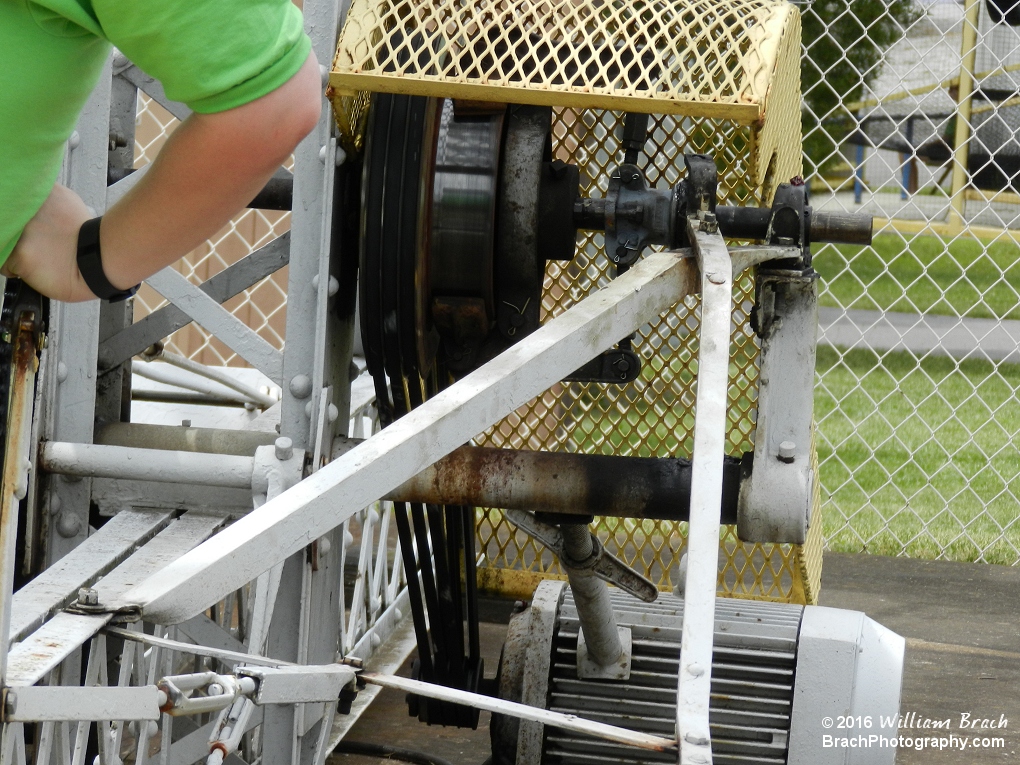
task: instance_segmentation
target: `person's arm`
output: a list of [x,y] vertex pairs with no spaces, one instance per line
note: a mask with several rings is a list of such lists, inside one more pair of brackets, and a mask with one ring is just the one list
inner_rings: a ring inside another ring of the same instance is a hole
[[[104,273],[115,287],[127,289],[179,259],[213,235],[249,202],[318,122],[322,101],[320,73],[313,53],[298,72],[281,87],[243,106],[212,114],[193,114],[174,131],[143,178],[103,216],[100,240]],[[76,194],[59,185],[27,226],[2,272],[18,276],[47,297],[73,302],[95,298],[82,279],[76,263],[78,229],[92,214]]]

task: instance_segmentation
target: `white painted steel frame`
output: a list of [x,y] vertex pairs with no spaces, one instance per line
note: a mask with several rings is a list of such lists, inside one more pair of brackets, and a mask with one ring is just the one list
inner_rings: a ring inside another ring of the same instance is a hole
[[712,761],[709,715],[715,606],[717,586],[722,478],[725,449],[733,270],[730,255],[721,234],[702,232],[699,221],[692,217],[688,222],[688,233],[700,267],[702,300],[700,323],[689,529],[677,705],[677,729],[681,765],[710,765]]
[[146,619],[166,624],[185,621],[313,541],[542,392],[604,350],[658,316],[679,299],[695,291],[697,267],[685,253],[653,253],[603,289],[569,309],[514,346],[291,489],[250,514],[123,596],[118,605],[140,606]]
[[168,267],[146,279],[146,283],[224,343],[229,348],[261,371],[278,384],[282,381],[283,365],[282,354],[225,308],[178,272],[172,267]]

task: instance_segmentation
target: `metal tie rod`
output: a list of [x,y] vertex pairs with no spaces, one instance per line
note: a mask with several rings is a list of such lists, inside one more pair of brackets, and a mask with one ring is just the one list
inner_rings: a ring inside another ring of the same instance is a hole
[[[479,694],[386,674],[358,670],[358,678],[367,683],[453,703],[466,705],[483,710],[520,718],[619,743],[653,751],[675,751],[676,741],[578,717],[574,715],[557,712]],[[194,655],[216,658],[229,663],[279,667],[298,666],[294,663],[221,649],[204,647],[118,628],[105,628],[107,633],[147,645]]]
[[452,703],[466,705],[486,711],[511,716],[648,750],[665,752],[676,751],[676,741],[578,717],[574,715],[562,713],[487,696],[396,676],[361,671],[359,678],[368,683]]
[[704,230],[696,217],[688,219],[688,234],[700,266],[702,285],[702,310],[699,337],[697,389],[695,405],[691,514],[688,537],[688,563],[684,593],[684,609],[677,700],[677,732],[680,743],[680,765],[713,765],[710,735],[710,703],[716,593],[718,573],[720,491],[726,432],[730,327],[732,307],[732,263],[725,243],[718,231]]

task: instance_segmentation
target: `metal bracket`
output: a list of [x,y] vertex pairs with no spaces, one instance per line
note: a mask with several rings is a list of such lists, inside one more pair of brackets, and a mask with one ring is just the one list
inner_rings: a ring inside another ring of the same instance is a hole
[[658,590],[654,584],[638,572],[607,552],[598,540],[595,534],[591,535],[594,552],[586,561],[578,562],[573,560],[565,554],[563,536],[559,528],[536,520],[534,514],[523,510],[505,510],[505,517],[516,526],[538,540],[555,554],[565,568],[588,571],[604,581],[611,583],[634,596],[646,602],[654,602],[658,596]]
[[674,194],[671,189],[663,190],[649,189],[644,175],[636,165],[624,163],[611,174],[605,200],[605,253],[614,264],[626,266],[635,262],[645,247],[652,244],[670,240],[676,211]]
[[630,628],[616,625],[616,628],[622,648],[620,658],[617,662],[606,665],[600,664],[591,654],[583,630],[579,633],[577,645],[577,676],[582,679],[628,680],[631,674],[632,666],[632,633]]
[[812,271],[796,272],[762,269],[758,276],[757,324],[761,342],[758,408],[753,466],[741,482],[738,504],[738,532],[740,539],[750,542],[785,543],[804,543],[810,521],[814,477],[810,462],[813,420],[813,390],[817,325],[817,274]]
[[252,478],[253,503],[256,508],[300,482],[304,471],[305,451],[294,448],[290,438],[280,437],[273,446],[260,446],[255,450]]

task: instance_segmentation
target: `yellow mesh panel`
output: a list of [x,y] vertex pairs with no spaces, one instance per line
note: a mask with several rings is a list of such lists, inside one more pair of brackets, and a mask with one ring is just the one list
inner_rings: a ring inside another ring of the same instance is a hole
[[341,33],[330,84],[345,96],[364,90],[502,101],[620,109],[728,118],[751,124],[761,119],[785,30],[798,13],[782,0],[738,0],[689,2],[684,0],[629,0],[625,2],[581,2],[569,0],[354,0]]
[[[426,2],[389,3],[355,0],[341,39],[331,82],[339,124],[347,145],[360,145],[357,89],[514,102],[554,104],[553,155],[580,166],[583,195],[604,197],[611,170],[623,160],[618,137],[625,108],[653,112],[645,165],[650,185],[672,186],[682,176],[684,152],[713,154],[720,170],[720,203],[755,205],[769,203],[778,184],[800,174],[799,16],[792,6],[779,2],[684,2],[634,3]],[[643,456],[691,456],[700,299],[692,296],[635,334],[633,349],[644,359],[640,379],[626,385],[566,383],[555,386],[476,438],[481,446]],[[740,544],[733,526],[721,529],[719,591],[728,596],[805,603],[816,603],[821,570],[821,521],[816,477],[813,519],[806,546]],[[499,510],[479,511],[480,587],[528,598],[541,578],[564,576],[551,554],[504,521]],[[754,294],[751,272],[737,276],[734,292],[727,450],[732,457],[753,449],[759,347],[748,320]],[[595,526],[604,545],[667,590],[686,545],[686,524],[597,517]],[[602,253],[602,234],[580,236],[575,260],[547,265],[542,318],[554,316],[610,281],[612,267]],[[578,70],[578,49],[602,64]],[[685,71],[670,68],[665,62],[684,62]],[[576,63],[568,77],[568,59]]]

